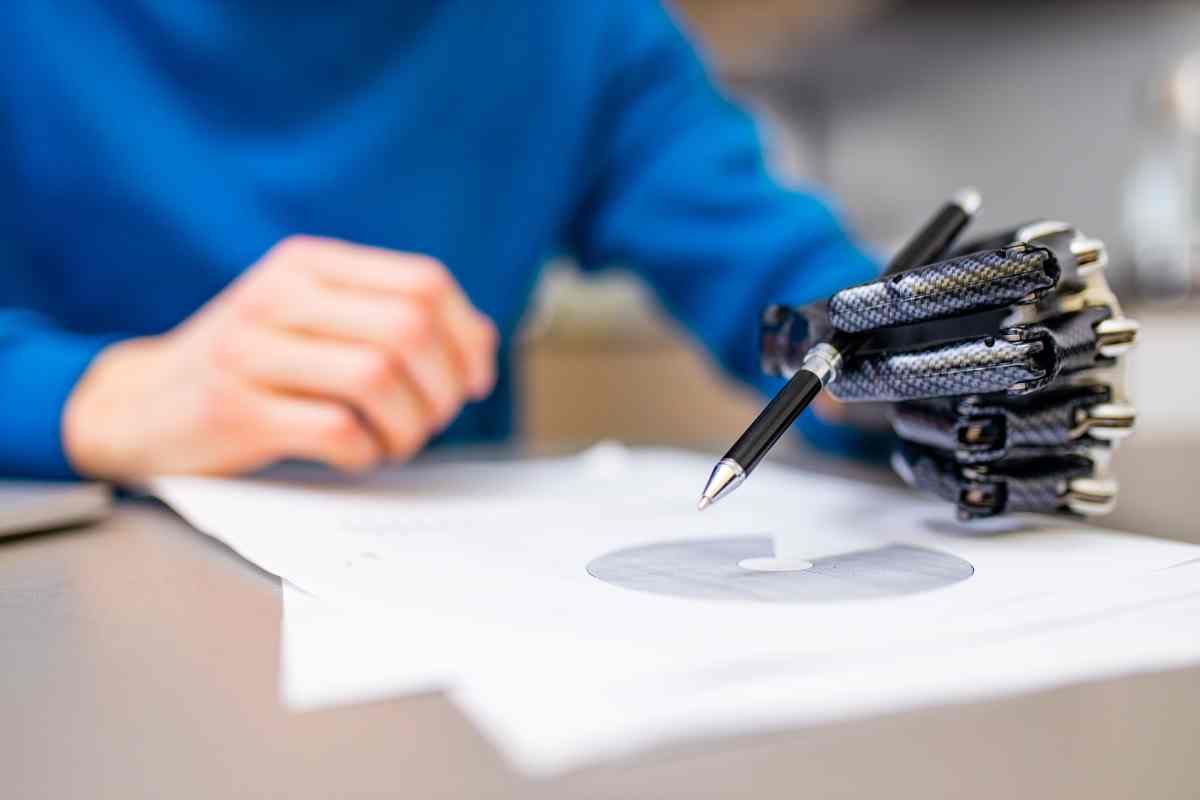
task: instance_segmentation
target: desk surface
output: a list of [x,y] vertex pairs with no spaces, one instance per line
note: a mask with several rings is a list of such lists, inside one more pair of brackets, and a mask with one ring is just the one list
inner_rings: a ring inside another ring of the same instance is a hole
[[875,797],[1068,798],[1195,797],[1200,790],[1200,668],[1102,682],[990,702],[912,712],[791,732],[721,741],[573,774],[555,782],[531,783],[513,773],[441,695],[428,695],[304,714],[289,713],[278,701],[280,598],[278,582],[192,529],[156,503],[124,502],[113,517],[99,526],[3,542],[0,546],[0,777],[5,798],[215,798],[219,797],[606,798],[798,797]]

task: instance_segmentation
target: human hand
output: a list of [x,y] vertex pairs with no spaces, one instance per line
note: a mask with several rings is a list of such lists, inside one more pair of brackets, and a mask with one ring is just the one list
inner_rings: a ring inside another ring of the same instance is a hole
[[979,517],[1014,511],[1052,511],[1094,515],[1111,509],[1118,487],[1106,474],[1113,446],[1132,431],[1136,413],[1126,400],[1120,358],[1136,340],[1137,324],[1124,316],[1104,277],[1104,245],[1061,223],[1038,222],[962,248],[961,255],[838,292],[827,304],[795,309],[774,305],[763,317],[764,368],[788,375],[801,364],[811,344],[835,331],[872,334],[871,342],[845,364],[838,364],[830,392],[840,400],[894,402],[893,426],[903,441],[893,462],[906,481],[956,503],[961,517]]
[[407,459],[450,422],[466,402],[484,398],[495,384],[498,337],[494,324],[474,307],[443,265],[428,257],[309,237],[291,237],[277,244],[235,282],[181,324],[165,334],[116,343],[100,353],[73,390],[63,414],[63,440],[68,459],[81,475],[124,482],[164,473],[231,474],[255,469],[285,458],[316,460],[350,472],[366,469],[382,459]]

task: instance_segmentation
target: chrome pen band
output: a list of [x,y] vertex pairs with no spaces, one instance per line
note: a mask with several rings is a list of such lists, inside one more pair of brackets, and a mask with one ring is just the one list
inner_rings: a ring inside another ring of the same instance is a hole
[[842,356],[832,345],[822,342],[812,347],[806,354],[801,368],[817,376],[823,386],[837,379],[837,374],[842,362]]
[[723,458],[718,463],[718,467],[723,465],[733,472],[733,480],[739,482],[747,476],[742,466],[732,459],[728,458]]

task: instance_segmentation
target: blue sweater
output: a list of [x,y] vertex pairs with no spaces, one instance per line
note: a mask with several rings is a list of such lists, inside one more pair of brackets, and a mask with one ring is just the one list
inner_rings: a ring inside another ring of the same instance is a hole
[[[616,264],[635,269],[654,287],[662,301],[735,376],[757,383],[756,319],[767,301],[808,302],[873,274],[876,266],[849,239],[825,204],[812,195],[783,190],[768,177],[752,121],[715,90],[691,45],[656,0],[496,0],[347,0],[343,3],[186,0],[19,0],[5,7],[0,48],[0,474],[71,477],[59,437],[63,402],[97,351],[117,338],[165,332],[197,309],[281,238],[298,231],[433,255],[444,262],[509,344],[546,257],[567,251],[588,270]],[[504,437],[512,428],[511,378],[505,373],[491,399],[467,408],[441,439],[460,441]]]

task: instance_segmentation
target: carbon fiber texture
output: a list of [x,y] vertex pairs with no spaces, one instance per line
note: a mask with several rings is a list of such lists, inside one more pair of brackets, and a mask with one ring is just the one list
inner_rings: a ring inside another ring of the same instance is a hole
[[1041,323],[1016,326],[1002,331],[1003,337],[984,336],[911,351],[869,353],[858,357],[845,366],[829,389],[834,396],[843,401],[883,401],[892,402],[939,397],[996,393],[1023,394],[1044,388],[1061,375],[1092,368],[1097,365],[1095,325],[1112,313],[1106,308],[1092,308]]
[[1048,352],[1053,359],[1049,369],[1051,380],[1062,374],[1070,374],[1097,366],[1097,359],[1095,325],[1111,316],[1111,310],[1103,307],[1093,307],[1082,311],[1057,317],[1042,323],[1019,327],[1029,332],[1031,337],[1043,338],[1048,336],[1053,343]]
[[833,327],[848,332],[860,332],[968,314],[990,309],[1006,307],[1043,295],[1055,287],[1059,273],[1058,266],[1049,250],[1022,245],[966,255],[914,269],[883,279],[844,290],[834,295],[828,306],[829,320]]
[[868,354],[854,360],[843,369],[828,391],[841,401],[900,401],[934,397],[1005,392],[1013,386],[1046,380],[1047,374],[1037,358],[1045,343],[1036,341],[1013,343],[997,337],[983,337],[909,352]]
[[940,453],[916,446],[906,446],[897,451],[897,469],[914,488],[933,494],[957,505],[961,517],[978,518],[1013,512],[1055,513],[1066,511],[1066,492],[1072,479],[1094,475],[1094,464],[1087,458],[1073,454],[1023,460],[997,465],[980,474],[974,474]]
[[1073,435],[1080,412],[1091,406],[1109,401],[1111,389],[1103,384],[1038,393],[1027,397],[974,397],[962,399],[944,398],[900,404],[894,410],[893,427],[901,438],[944,451],[962,464],[982,464],[1009,458],[1027,458],[1039,455],[1074,452],[1083,444],[1097,444],[1085,436],[1080,439]]
[[961,453],[961,430],[972,418],[963,411],[961,402],[954,398],[932,398],[924,401],[912,401],[896,404],[893,408],[891,419],[894,430],[900,438],[948,453]]

